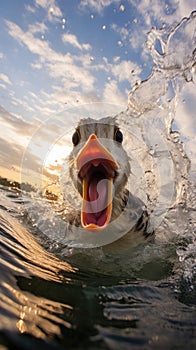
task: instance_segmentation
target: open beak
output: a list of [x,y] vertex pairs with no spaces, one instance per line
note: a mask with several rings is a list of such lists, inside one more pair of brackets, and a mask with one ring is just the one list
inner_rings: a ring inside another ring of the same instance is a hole
[[82,226],[88,230],[97,231],[106,227],[111,219],[112,207],[113,183],[117,173],[118,165],[110,153],[99,141],[95,134],[91,134],[89,138],[77,157],[78,176],[82,184],[82,199],[81,222]]

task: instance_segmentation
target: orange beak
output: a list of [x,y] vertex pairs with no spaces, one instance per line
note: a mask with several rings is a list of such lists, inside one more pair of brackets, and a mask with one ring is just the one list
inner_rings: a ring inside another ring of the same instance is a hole
[[78,155],[77,160],[78,175],[80,180],[82,181],[82,198],[81,223],[84,228],[88,230],[97,231],[106,227],[110,221],[112,210],[112,203],[113,183],[117,172],[118,166],[115,160],[108,150],[100,143],[95,134],[92,134]]

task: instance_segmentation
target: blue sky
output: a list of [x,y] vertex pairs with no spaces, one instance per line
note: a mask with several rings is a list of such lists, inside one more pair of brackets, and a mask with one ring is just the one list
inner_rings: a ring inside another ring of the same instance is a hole
[[[13,110],[20,113],[26,109],[25,102],[26,101],[31,116],[36,116],[36,110],[32,104],[32,94],[36,94],[38,105],[45,101],[45,114],[48,115],[47,107],[53,112],[52,106],[47,103],[48,94],[52,94],[59,110],[63,103],[73,104],[79,100],[85,102],[107,98],[107,90],[111,86],[118,91],[120,100],[124,102],[127,94],[125,89],[130,89],[131,83],[135,82],[142,68],[138,68],[143,64],[141,56],[142,47],[133,49],[130,56],[131,46],[129,39],[129,29],[124,28],[124,34],[120,33],[122,24],[129,26],[138,15],[134,6],[126,4],[127,8],[118,1],[113,1],[111,5],[101,8],[95,0],[90,7],[91,2],[77,1],[38,1],[16,2],[8,1],[1,11],[1,30],[3,37],[1,44],[1,65],[3,73],[8,77],[7,84],[14,87],[14,97],[19,100],[15,101]],[[10,101],[7,96],[8,102],[4,101],[4,106],[10,110]],[[131,77],[130,72],[137,68],[137,73]],[[25,96],[25,101],[21,102],[21,96]],[[7,82],[5,78],[2,84]],[[40,105],[40,110],[44,113]]]
[[0,97],[2,133],[0,141],[2,146],[2,162],[1,171],[6,165],[6,156],[8,151],[10,155],[10,172],[19,169],[19,160],[22,151],[38,125],[52,115],[61,111],[65,108],[85,103],[103,101],[120,104],[126,106],[129,92],[136,82],[145,79],[151,72],[153,63],[145,45],[147,34],[153,26],[160,28],[163,24],[167,27],[173,26],[194,10],[194,0],[171,0],[167,1],[155,0],[129,0],[125,1],[115,0],[69,0],[7,0],[0,2]]

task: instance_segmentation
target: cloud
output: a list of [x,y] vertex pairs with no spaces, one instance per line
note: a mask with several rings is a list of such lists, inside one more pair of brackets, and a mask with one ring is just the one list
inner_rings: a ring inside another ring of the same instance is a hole
[[0,88],[6,90],[6,85],[5,84],[1,84],[0,82]]
[[69,34],[67,33],[62,35],[62,39],[63,43],[72,45],[73,46],[79,49],[80,50],[84,50],[89,51],[91,48],[90,44],[86,43],[87,44],[80,44],[77,38],[74,34]]
[[30,12],[31,13],[35,13],[36,10],[35,9],[33,6],[25,4],[25,7],[26,11]]
[[25,8],[27,12],[31,13],[35,13],[38,8],[38,11],[41,7],[46,13],[46,19],[51,22],[57,22],[61,21],[63,16],[62,12],[60,8],[57,4],[55,0],[35,0],[35,6],[32,6],[28,4],[25,4]]
[[185,85],[182,94],[181,98],[180,98],[176,107],[176,111],[175,120],[182,136],[188,139],[192,139],[194,138],[196,134],[195,117],[196,104],[195,95],[195,89],[194,84],[190,83]]
[[179,13],[182,19],[184,17],[189,17],[191,12],[195,10],[195,0],[191,0],[187,1],[185,0],[181,0],[179,3]]
[[[36,128],[36,122],[33,123],[25,120],[20,116],[12,114],[7,111],[1,106],[0,107],[0,117],[1,125],[3,129],[3,133],[2,138],[8,139],[7,138],[10,132],[10,138],[14,139],[14,140],[18,139],[22,143],[30,136],[32,135]],[[20,136],[25,137],[25,139],[23,137],[21,140]]]
[[48,4],[51,3],[51,1],[49,0],[50,1],[46,0],[35,0],[35,4],[38,6],[43,7],[41,8],[46,8],[50,5]]
[[126,39],[130,36],[130,32],[127,28],[123,27],[120,27],[115,23],[114,22],[111,26],[111,29],[120,35],[122,41],[128,40]]
[[[19,173],[23,174],[22,181],[35,182],[37,176],[40,172],[40,168],[44,165],[44,161],[43,156],[46,156],[49,146],[54,142],[61,130],[59,125],[50,121],[47,124],[47,128],[37,120],[30,122],[25,120],[20,116],[14,115],[5,110],[1,105],[0,108],[0,119],[2,132],[0,136],[0,147],[1,151],[0,154],[1,174],[6,174],[6,169],[9,170],[9,178],[15,178],[19,179]],[[52,175],[45,169],[43,169],[44,175],[51,179]],[[37,139],[34,139],[36,131],[38,134]],[[23,162],[24,150],[25,152],[25,161]],[[34,140],[31,148],[31,140]]]
[[34,109],[35,105],[33,108],[28,102],[25,101],[25,96],[21,99],[22,98],[18,98],[14,96],[12,96],[12,102],[11,100],[12,105],[17,106],[23,107],[25,110],[25,111],[29,112],[33,112],[35,111],[35,107]]
[[[58,114],[50,114],[50,118],[45,121],[41,121],[37,119],[31,121],[25,120],[21,115],[12,114],[6,110],[0,105],[0,116],[1,130],[2,130],[1,134],[1,138],[5,140],[11,140],[8,142],[12,143],[15,142],[22,147],[25,148],[31,140],[35,138],[35,133],[38,141],[39,138],[39,142],[35,143],[37,146],[40,141],[47,145],[53,143],[56,138],[57,140],[62,130],[62,125],[66,124],[62,113],[60,117],[58,117]],[[35,96],[35,94],[32,95]]]
[[125,61],[125,60],[120,61],[120,57],[119,56],[115,56],[112,63],[110,63],[106,57],[102,57],[105,64],[103,67],[107,73],[108,74],[114,77],[119,83],[124,82],[129,82],[129,84],[133,85],[137,82],[136,81],[140,79],[139,76],[141,69],[138,65],[138,64],[134,62],[129,60]]
[[6,21],[6,25],[7,25],[10,36],[14,38],[19,44],[26,47],[30,52],[39,57],[39,61],[36,61],[36,67],[41,68],[40,65],[45,67],[51,77],[56,79],[59,78],[66,85],[68,90],[72,88],[78,88],[82,89],[86,92],[93,89],[95,77],[86,69],[81,65],[80,67],[78,64],[78,55],[72,55],[69,53],[63,54],[52,49],[47,41],[38,38],[34,36],[30,29],[26,32],[21,29],[18,25],[10,21]]
[[164,3],[160,0],[150,0],[140,1],[136,3],[135,0],[129,0],[131,5],[137,9],[138,15],[141,15],[143,20],[140,24],[140,28],[143,27],[148,27],[149,29],[154,25],[155,21],[156,20],[161,22],[162,21],[169,23],[169,22],[173,22],[173,13],[177,10],[179,1],[173,0],[175,1],[171,2],[167,5],[163,4]]
[[126,106],[127,106],[127,96],[122,94],[118,87],[118,85],[116,81],[114,80],[112,80],[105,84],[105,86],[103,96],[105,101],[107,101],[107,103],[112,103],[121,105]]
[[55,0],[35,0],[35,5],[44,9],[47,13],[47,17],[50,22],[55,22],[61,20],[63,16],[62,12],[58,5],[57,5]]
[[2,80],[5,84],[12,85],[12,83],[7,75],[3,73],[0,73],[0,80]]
[[[40,173],[40,169],[43,165],[42,159],[37,156],[29,151],[25,154],[26,158],[25,159],[25,163],[23,163],[23,156],[25,148],[21,145],[9,141],[2,138],[0,138],[0,147],[1,151],[0,156],[0,160],[2,175],[5,176],[6,172],[6,168],[9,172],[9,177],[13,179],[17,178],[19,181],[26,182],[33,184],[38,183],[40,184],[40,180],[42,179],[42,175]],[[56,176],[54,176],[49,172],[48,172],[46,168],[43,168],[43,173],[48,179],[52,179],[52,178],[56,179]]]
[[11,142],[2,138],[0,138],[0,147],[1,151],[0,153],[1,167],[7,168],[9,169],[12,167],[16,167],[18,168],[21,162],[24,149],[21,145]]
[[[14,140],[25,147],[25,146],[37,130],[42,130],[40,136],[46,141],[47,141],[51,142],[52,138],[51,133],[52,133],[54,129],[54,125],[51,126],[49,122],[47,124],[47,128],[41,126],[43,126],[43,125],[41,121],[34,118],[34,120],[32,121],[25,120],[22,116],[14,114],[12,114],[6,110],[1,106],[0,107],[0,118],[1,124],[3,131],[1,137],[7,139],[8,137],[12,140]],[[56,125],[56,128],[55,133],[59,131],[61,130],[59,128],[58,130],[58,125]],[[52,115],[51,111],[47,109],[47,114]],[[34,97],[36,96],[34,93]]]
[[[2,130],[0,138],[0,148],[1,150],[0,155],[0,159],[1,167],[9,170],[14,169],[19,172],[22,160],[24,150],[27,145],[29,137],[32,135],[35,130],[35,125],[24,120],[19,116],[15,116],[8,112],[0,105],[0,112],[1,130]],[[32,162],[30,170],[35,168],[35,163],[37,164],[36,158],[32,156]]]
[[121,3],[121,0],[87,0],[82,0],[81,2],[80,0],[79,8],[83,9],[84,10],[89,9],[94,11],[100,14],[101,13],[102,13],[104,9],[112,4],[117,3],[115,4]]
[[134,63],[131,61],[126,61],[122,60],[119,64],[112,65],[111,69],[113,74],[120,82],[128,80],[129,81],[135,82],[140,77],[136,76],[136,72],[138,75],[141,71],[136,63]]
[[13,22],[6,20],[5,21],[5,22],[8,28],[8,31],[11,37],[18,41],[20,45],[25,46],[34,54],[41,56],[43,61],[47,60],[47,55],[49,54],[53,54],[53,50],[51,49],[50,48],[48,43],[47,42],[35,37],[31,31],[24,32],[18,25]]
[[40,22],[42,23],[38,22],[34,23],[36,24],[29,25],[29,30],[32,34],[41,33],[45,33],[48,29],[46,25],[44,24],[46,23]]

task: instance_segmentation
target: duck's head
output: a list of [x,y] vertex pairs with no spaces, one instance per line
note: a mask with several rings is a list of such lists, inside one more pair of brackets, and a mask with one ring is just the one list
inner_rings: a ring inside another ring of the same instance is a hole
[[73,149],[70,155],[70,175],[75,187],[79,192],[82,198],[81,219],[81,223],[82,227],[88,230],[97,231],[106,227],[111,220],[114,211],[115,202],[121,197],[126,185],[128,177],[130,173],[130,167],[128,157],[123,147],[123,134],[116,122],[115,118],[108,117],[100,120],[86,119],[82,119],[75,130],[72,137]]

